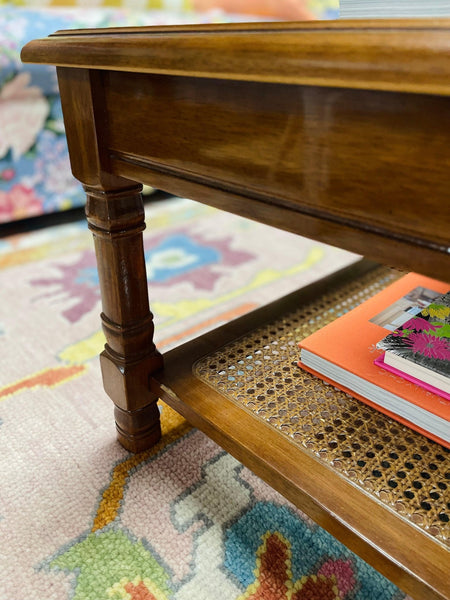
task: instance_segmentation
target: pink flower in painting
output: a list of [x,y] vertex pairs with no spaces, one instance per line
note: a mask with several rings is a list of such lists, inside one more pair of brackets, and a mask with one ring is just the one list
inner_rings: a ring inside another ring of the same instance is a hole
[[10,181],[14,178],[16,174],[15,170],[11,168],[7,168],[1,173],[0,174],[0,178],[1,178],[5,181]]
[[0,92],[0,158],[4,157],[10,148],[12,149],[13,159],[16,160],[28,150],[35,142],[37,135],[44,125],[49,111],[49,105],[42,92],[37,86],[29,86],[31,75],[24,71],[4,85]]
[[450,360],[450,348],[447,340],[427,333],[420,333],[412,332],[406,341],[414,353],[419,353],[427,357],[443,360]]
[[35,196],[34,190],[23,185],[14,185],[8,192],[0,191],[0,222],[7,222],[11,220],[24,218],[42,213],[42,204],[40,199]]

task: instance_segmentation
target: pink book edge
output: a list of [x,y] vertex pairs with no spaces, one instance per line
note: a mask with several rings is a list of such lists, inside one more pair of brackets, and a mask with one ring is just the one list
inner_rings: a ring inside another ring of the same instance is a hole
[[385,363],[384,360],[384,352],[374,360],[374,364],[392,373],[421,387],[434,394],[438,395],[448,401],[450,401],[450,394],[433,386],[402,371]]

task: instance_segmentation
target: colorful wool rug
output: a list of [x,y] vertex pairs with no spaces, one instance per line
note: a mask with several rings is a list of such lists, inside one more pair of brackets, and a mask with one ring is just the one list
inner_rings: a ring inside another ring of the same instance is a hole
[[[112,404],[103,392],[97,356],[104,342],[99,326],[99,293],[92,242],[84,221],[4,238],[0,242],[0,541],[0,600],[397,600],[406,596],[225,452],[166,406],[161,405],[163,439],[153,450],[133,456],[116,443]],[[171,199],[149,205],[145,248],[152,302],[158,332],[157,345],[164,350],[355,260],[352,255],[180,199]]]

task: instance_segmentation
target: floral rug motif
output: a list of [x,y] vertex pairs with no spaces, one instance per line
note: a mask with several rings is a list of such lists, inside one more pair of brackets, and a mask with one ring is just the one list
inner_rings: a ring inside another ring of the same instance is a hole
[[[61,571],[72,575],[73,599],[100,598],[143,600],[189,600],[200,598],[239,600],[345,600],[349,598],[387,600],[404,597],[394,586],[303,515],[198,431],[192,430],[158,452],[135,457],[135,465],[129,470],[118,512],[112,511],[100,527],[94,523],[94,527],[44,562],[40,568],[49,573]],[[150,493],[149,481],[162,485],[169,482],[169,489],[148,500],[149,507],[144,508],[146,537],[137,537],[135,533],[140,509],[138,499]],[[182,427],[179,418],[167,407],[163,407],[163,417]],[[103,492],[103,502],[96,515],[107,510],[110,487]],[[179,461],[183,462],[183,473],[179,473]]]
[[[112,404],[103,392],[97,356],[104,342],[98,315],[101,310],[92,239],[84,223],[74,223],[0,240],[0,349],[2,360],[0,375],[0,552],[0,600],[404,600],[405,595],[318,526],[171,409],[161,403],[163,438],[157,446],[146,452],[132,456],[116,442]],[[355,256],[184,200],[173,199],[149,204],[145,246],[151,304],[155,316],[158,347],[166,349],[356,260]]]

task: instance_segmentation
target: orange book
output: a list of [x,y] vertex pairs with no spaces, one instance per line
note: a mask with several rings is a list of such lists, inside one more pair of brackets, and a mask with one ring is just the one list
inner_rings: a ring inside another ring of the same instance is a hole
[[384,351],[375,348],[378,342],[423,307],[432,302],[434,298],[449,291],[450,285],[415,273],[409,273],[368,300],[303,340],[299,345],[301,350],[299,366],[358,399],[450,449],[450,402],[374,364],[374,360]]

